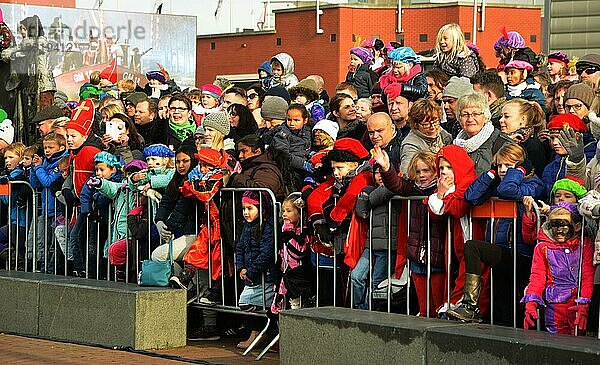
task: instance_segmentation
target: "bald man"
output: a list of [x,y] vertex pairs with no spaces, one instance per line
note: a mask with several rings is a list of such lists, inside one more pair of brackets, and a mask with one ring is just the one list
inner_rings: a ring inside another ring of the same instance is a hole
[[385,150],[389,156],[391,163],[397,171],[400,163],[400,146],[402,135],[397,132],[395,125],[389,115],[383,112],[379,112],[371,115],[367,121],[367,132],[370,140],[373,146],[378,146]]

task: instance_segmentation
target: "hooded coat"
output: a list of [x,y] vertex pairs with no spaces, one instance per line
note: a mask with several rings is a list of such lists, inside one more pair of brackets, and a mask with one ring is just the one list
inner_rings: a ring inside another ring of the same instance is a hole
[[55,213],[55,199],[53,193],[52,195],[51,187],[55,181],[61,179],[61,173],[58,169],[58,162],[64,157],[68,155],[67,149],[54,154],[51,158],[46,158],[41,165],[34,166],[29,177],[29,182],[34,189],[42,189],[41,201],[42,207],[42,216],[54,217]]
[[271,63],[274,58],[281,63],[283,67],[283,75],[279,76],[273,75],[269,84],[269,88],[280,86],[284,87],[288,89],[296,85],[299,81],[294,72],[294,60],[289,54],[285,53],[279,53],[272,58]]

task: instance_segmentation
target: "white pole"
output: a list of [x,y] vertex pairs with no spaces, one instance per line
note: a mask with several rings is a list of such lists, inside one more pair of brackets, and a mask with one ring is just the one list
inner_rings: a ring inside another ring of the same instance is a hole
[[486,0],[482,0],[481,9],[481,25],[480,30],[481,32],[485,31],[485,6]]
[[320,8],[320,1],[318,0],[316,2],[316,33],[319,34],[325,33],[324,32],[322,28],[321,30],[320,23],[320,17],[322,14],[323,13],[321,9]]
[[477,24],[477,0],[474,0],[473,11],[473,23],[472,34],[471,39],[473,44],[476,44]]
[[403,33],[402,24],[402,0],[398,0],[398,6],[397,13],[398,11],[397,18],[397,33]]

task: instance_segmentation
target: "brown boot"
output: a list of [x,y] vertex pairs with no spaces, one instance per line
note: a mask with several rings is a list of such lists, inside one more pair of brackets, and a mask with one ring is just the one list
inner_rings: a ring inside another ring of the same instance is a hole
[[250,335],[248,339],[237,344],[237,348],[242,349],[247,349],[254,341],[260,332],[253,330]]
[[447,315],[451,318],[465,322],[473,323],[479,323],[482,321],[478,306],[478,302],[481,289],[481,275],[466,273],[464,288],[464,292],[461,304],[457,308],[448,310]]

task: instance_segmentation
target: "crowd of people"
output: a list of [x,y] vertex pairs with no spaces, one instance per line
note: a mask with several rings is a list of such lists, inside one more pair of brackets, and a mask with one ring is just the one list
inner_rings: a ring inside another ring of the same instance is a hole
[[[585,333],[588,315],[597,315],[600,290],[600,244],[596,221],[600,216],[600,95],[600,54],[589,54],[574,60],[561,51],[547,55],[533,53],[518,32],[504,32],[493,45],[499,62],[486,69],[476,46],[467,43],[458,24],[447,24],[438,31],[433,69],[425,70],[413,48],[373,38],[349,50],[348,75],[330,98],[320,75],[296,76],[292,55],[280,52],[257,67],[259,82],[245,89],[220,78],[199,88],[180,89],[165,69],[147,72],[148,83],[144,89],[131,80],[117,80],[114,66],[94,73],[80,89],[80,101],[60,102],[60,92],[55,92],[55,103],[38,111],[32,121],[40,136],[30,147],[14,139],[13,125],[0,109],[0,146],[5,160],[1,184],[13,183],[10,193],[1,200],[12,208],[0,232],[2,258],[8,267],[95,278],[114,275],[118,281],[136,281],[137,258],[166,261],[171,247],[176,266],[171,285],[188,291],[188,300],[208,304],[234,304],[247,312],[267,306],[271,315],[287,308],[334,304],[362,309],[372,308],[372,295],[383,282],[409,271],[421,315],[476,323],[490,318],[490,267],[494,273],[494,324],[533,328],[541,310],[546,331],[557,333]],[[515,218],[470,218],[471,208],[485,204],[493,197],[517,202]],[[222,333],[215,311],[204,309],[202,327],[188,336],[195,339],[217,339]],[[235,279],[243,283],[233,299],[222,285]],[[393,196],[421,197],[410,202],[397,200]],[[24,209],[37,197],[39,210]],[[18,181],[27,181],[38,194],[34,194]],[[515,319],[513,296],[520,302]]]

